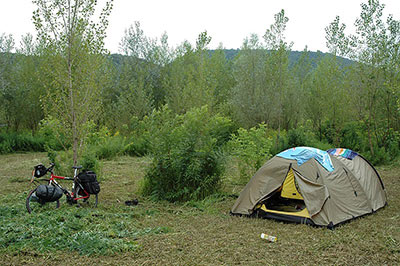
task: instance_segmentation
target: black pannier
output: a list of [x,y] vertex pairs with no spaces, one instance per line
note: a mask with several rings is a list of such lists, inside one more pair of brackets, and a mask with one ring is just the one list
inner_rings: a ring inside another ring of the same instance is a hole
[[47,168],[42,164],[40,164],[34,167],[34,176],[38,178],[44,176],[47,172]]
[[98,181],[97,182],[97,177],[95,173],[92,171],[85,170],[80,173],[77,176],[84,189],[90,194],[98,194],[100,191],[100,185]]
[[63,195],[63,191],[59,188],[51,185],[39,185],[37,188],[36,192],[36,196],[40,199],[46,202],[51,202],[59,200],[62,196]]

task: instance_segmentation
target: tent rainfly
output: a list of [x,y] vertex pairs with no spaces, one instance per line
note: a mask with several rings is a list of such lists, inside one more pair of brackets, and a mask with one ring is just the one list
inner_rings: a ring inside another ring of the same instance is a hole
[[253,216],[274,219],[282,221],[301,223],[332,228],[344,222],[376,211],[387,204],[386,194],[384,185],[377,171],[365,158],[355,152],[348,149],[332,149],[327,151],[306,147],[298,147],[289,149],[278,154],[265,163],[254,175],[243,190],[231,210],[231,214]]

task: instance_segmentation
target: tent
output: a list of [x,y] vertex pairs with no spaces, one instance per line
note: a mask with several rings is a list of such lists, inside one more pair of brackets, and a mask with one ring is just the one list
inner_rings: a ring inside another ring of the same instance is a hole
[[258,170],[245,187],[231,209],[231,214],[254,216],[290,222],[294,222],[327,227],[331,228],[346,221],[374,212],[383,207],[387,204],[386,193],[383,183],[377,171],[365,158],[353,151],[346,149],[333,149],[326,151],[308,147],[297,147],[289,149],[278,154],[268,161]]

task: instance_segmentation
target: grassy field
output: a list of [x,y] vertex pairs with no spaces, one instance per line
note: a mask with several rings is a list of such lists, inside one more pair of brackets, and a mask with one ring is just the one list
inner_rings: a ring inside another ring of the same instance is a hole
[[[98,209],[70,206],[63,201],[59,210],[48,209],[29,215],[25,208],[25,198],[30,187],[28,180],[33,166],[38,163],[47,161],[45,153],[0,155],[0,258],[0,264],[9,265],[71,264],[82,265],[86,264],[117,265],[231,265],[235,264],[258,265],[400,265],[400,166],[388,166],[378,168],[386,187],[388,198],[388,206],[374,214],[347,223],[334,230],[315,228],[304,225],[287,224],[269,220],[243,218],[230,216],[229,211],[235,200],[231,195],[240,193],[243,185],[225,180],[224,192],[200,202],[191,202],[184,204],[173,204],[165,202],[153,202],[135,194],[149,160],[144,158],[120,157],[114,160],[103,162],[103,170]],[[279,237],[276,243],[268,243],[260,238],[261,232]],[[125,206],[124,201],[139,198],[138,206]]]

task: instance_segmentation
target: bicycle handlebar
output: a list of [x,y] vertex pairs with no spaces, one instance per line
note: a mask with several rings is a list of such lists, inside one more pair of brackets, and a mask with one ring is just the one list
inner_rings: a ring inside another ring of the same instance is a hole
[[46,172],[48,172],[52,173],[53,169],[55,165],[55,163],[50,163],[50,167],[46,169]]

